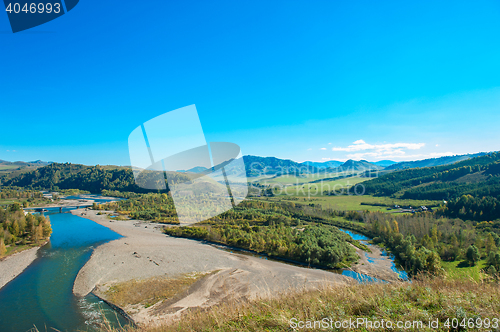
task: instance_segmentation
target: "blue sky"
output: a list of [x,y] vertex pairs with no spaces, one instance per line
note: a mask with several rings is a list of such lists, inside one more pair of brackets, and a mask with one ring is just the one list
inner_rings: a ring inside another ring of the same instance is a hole
[[11,34],[6,13],[0,15],[0,160],[44,160],[90,164],[129,164],[127,141],[129,134],[140,124],[165,112],[196,103],[207,141],[227,141],[239,144],[243,153],[305,161],[364,159],[375,161],[383,159],[412,160],[443,155],[500,150],[500,42],[500,1],[403,2],[394,1],[162,1],[122,2],[82,0],[71,12],[51,22],[25,32]]

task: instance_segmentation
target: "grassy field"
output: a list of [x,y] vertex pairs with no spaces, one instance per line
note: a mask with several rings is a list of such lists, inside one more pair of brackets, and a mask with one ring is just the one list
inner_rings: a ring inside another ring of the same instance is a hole
[[24,251],[30,249],[34,247],[37,247],[41,244],[24,244],[26,245],[6,246],[7,250],[3,257],[6,257],[10,255]]
[[253,182],[257,182],[257,183],[270,185],[275,184],[283,184],[281,185],[290,184],[303,184],[327,178],[332,178],[336,177],[343,176],[350,174],[349,172],[340,172],[338,173],[327,173],[329,174],[322,173],[308,174],[303,177],[292,175],[286,175],[275,177],[271,176],[267,177],[267,176],[257,178],[249,179]]
[[11,204],[19,200],[11,198],[10,198],[8,199],[0,199],[0,206],[7,205]]
[[195,273],[193,274],[183,275],[172,279],[165,277],[157,277],[141,280],[134,280],[118,283],[110,287],[105,293],[106,299],[121,307],[131,304],[131,305],[140,304],[147,308],[162,300],[174,298],[174,297],[186,292],[197,280],[207,275],[202,273]]
[[0,165],[0,171],[4,171],[14,169],[19,168],[19,166],[15,165]]
[[[431,206],[439,204],[439,201],[417,200],[408,200],[394,199],[386,197],[375,197],[370,195],[356,196],[358,195],[321,196],[316,197],[312,196],[309,198],[305,196],[291,195],[290,196],[282,195],[280,196],[260,198],[264,200],[277,201],[292,201],[301,204],[318,204],[325,208],[331,208],[337,210],[342,210],[347,211],[351,210],[360,211],[364,210],[389,212],[393,210],[387,210],[387,206],[394,206],[394,205],[418,207],[419,206]],[[385,206],[378,206],[379,204]]]
[[459,261],[449,262],[442,261],[442,266],[445,270],[449,278],[453,279],[457,279],[473,281],[478,282],[484,277],[484,274],[480,271],[486,267],[486,260],[480,260],[476,265],[471,267],[464,263]]
[[332,181],[325,181],[314,183],[306,183],[301,185],[297,185],[289,187],[283,190],[283,195],[290,194],[302,197],[319,196],[323,196],[324,191],[338,190],[339,192],[342,190],[346,190],[359,183],[369,180],[368,178],[353,177],[349,178],[340,179]]
[[[4,207],[8,205],[15,203],[19,203],[22,207],[23,202],[28,200],[25,198],[8,198],[4,199],[0,199],[0,206]],[[50,202],[50,200],[46,199],[35,199],[30,202],[29,203],[28,207],[35,207],[39,205],[43,205]]]
[[[319,289],[315,291],[296,291],[271,299],[261,299],[222,304],[209,310],[189,310],[178,321],[170,325],[130,327],[125,331],[163,332],[176,331],[195,331],[199,332],[224,331],[240,331],[244,332],[265,331],[342,331],[346,330],[359,331],[385,330],[400,331],[447,331],[454,330],[445,326],[446,322],[456,318],[460,321],[474,318],[489,319],[490,328],[483,326],[483,331],[491,330],[491,319],[499,319],[500,305],[500,289],[496,283],[479,283],[467,281],[435,279],[415,280],[411,283],[371,284],[359,284]],[[372,328],[362,325],[349,329],[340,327],[330,329],[320,325],[298,328],[297,323],[309,321],[313,324],[326,319],[327,324],[352,320],[356,322],[358,318],[373,322],[390,321],[393,329]],[[411,324],[404,328],[400,328],[396,325],[399,321]],[[438,326],[429,326],[429,321],[437,322]],[[105,331],[114,331],[110,328],[104,328]]]

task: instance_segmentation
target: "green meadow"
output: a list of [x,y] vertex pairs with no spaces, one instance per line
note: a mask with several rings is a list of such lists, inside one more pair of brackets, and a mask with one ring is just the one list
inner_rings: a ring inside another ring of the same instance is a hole
[[370,195],[364,195],[360,196],[356,195],[316,196],[311,195],[310,197],[299,195],[279,195],[274,197],[264,197],[259,199],[274,201],[292,201],[299,204],[315,204],[320,205],[324,208],[330,208],[335,210],[350,211],[352,210],[357,211],[366,210],[371,211],[392,212],[388,208],[395,205],[416,207],[423,206],[437,206],[441,203],[440,201],[422,200],[408,200],[396,199],[385,197],[377,197]]
[[0,165],[0,171],[4,171],[13,169],[18,168],[19,168],[19,166],[13,165]]
[[482,260],[477,263],[473,266],[469,266],[466,262],[460,261],[456,261],[450,262],[442,261],[441,264],[443,268],[446,272],[447,278],[455,280],[466,280],[478,282],[482,281],[485,275],[481,271],[487,267],[486,260]]

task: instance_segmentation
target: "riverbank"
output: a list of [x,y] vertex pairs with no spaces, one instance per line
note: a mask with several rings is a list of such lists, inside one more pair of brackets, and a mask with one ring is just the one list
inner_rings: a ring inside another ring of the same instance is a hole
[[352,271],[373,277],[382,280],[391,282],[400,281],[399,274],[392,270],[393,263],[389,257],[383,253],[379,247],[375,245],[367,244],[367,245],[371,252],[366,252],[358,248],[355,248],[357,253],[360,257],[359,261],[350,268]]
[[0,289],[24,271],[37,257],[37,253],[41,246],[39,246],[13,254],[4,258],[0,260]]
[[103,244],[95,249],[90,259],[80,271],[75,281],[73,290],[76,295],[83,296],[92,291],[101,297],[106,298],[106,291],[115,284],[135,279],[146,279],[154,277],[166,277],[170,278],[189,273],[204,273],[218,271],[197,282],[196,289],[192,289],[188,295],[172,303],[160,302],[148,308],[135,307],[123,308],[138,324],[162,322],[176,319],[188,308],[205,308],[228,300],[251,299],[276,296],[292,289],[316,289],[326,285],[337,286],[352,283],[353,279],[327,271],[300,267],[251,256],[228,252],[193,240],[171,237],[162,233],[160,225],[135,220],[117,221],[111,220],[105,215],[97,215],[97,211],[90,210],[81,215],[82,210],[75,210],[70,213],[89,219],[118,233],[125,238]]

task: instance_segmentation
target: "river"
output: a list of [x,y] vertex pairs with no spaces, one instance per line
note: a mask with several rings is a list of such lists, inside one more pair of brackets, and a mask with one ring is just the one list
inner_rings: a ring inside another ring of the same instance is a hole
[[[89,259],[93,249],[103,243],[122,237],[113,231],[90,220],[66,213],[73,208],[64,208],[60,214],[58,208],[49,208],[45,215],[50,217],[53,231],[50,241],[38,251],[38,258],[19,276],[0,289],[0,332],[17,332],[28,331],[35,326],[41,331],[55,329],[62,331],[96,331],[99,324],[106,320],[113,326],[124,326],[129,322],[100,299],[91,294],[83,298],[75,297],[72,291],[74,281],[79,271]],[[363,282],[372,282],[380,280],[349,270],[343,270],[342,274]],[[364,236],[344,229],[340,229],[355,239],[366,243],[370,239]],[[400,278],[407,279],[406,273],[395,266],[393,257],[389,257],[393,265],[392,269],[399,274]],[[369,263],[377,264],[376,260],[370,260],[367,255]],[[101,203],[109,200],[95,199]],[[80,197],[67,197],[75,199]]]
[[98,324],[103,322],[104,317],[114,326],[127,324],[126,319],[117,313],[105,303],[98,298],[91,294],[83,298],[74,297],[72,290],[74,281],[79,271],[90,257],[93,249],[100,244],[120,238],[120,235],[90,220],[67,213],[68,209],[63,209],[63,213],[58,213],[59,209],[55,208],[44,214],[50,217],[53,231],[50,241],[38,251],[38,258],[19,276],[0,289],[0,332],[21,332],[30,330],[35,326],[41,331],[56,329],[60,331],[95,331]]
[[[369,264],[377,264],[377,260],[384,259],[388,258],[391,263],[391,270],[397,273],[399,278],[403,280],[408,280],[408,276],[406,272],[395,264],[395,257],[382,248],[381,250],[383,258],[374,258],[367,252],[365,252],[365,257],[366,255]],[[372,282],[381,281],[375,278],[349,270],[343,270],[342,275],[351,277],[361,282]],[[365,245],[369,245],[368,243],[371,239],[364,235],[346,229],[338,228],[338,229],[347,234],[351,236],[354,240],[358,240]]]

